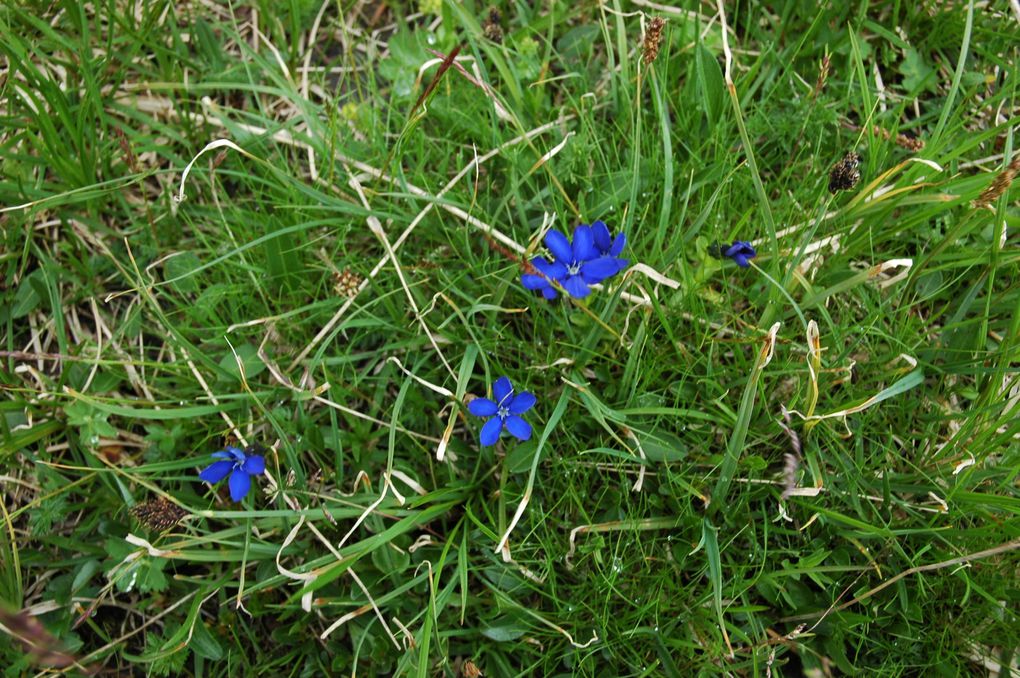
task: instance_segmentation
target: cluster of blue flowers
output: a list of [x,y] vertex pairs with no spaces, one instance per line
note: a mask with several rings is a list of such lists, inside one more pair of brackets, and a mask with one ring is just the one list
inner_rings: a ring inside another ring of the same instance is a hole
[[574,298],[584,298],[590,294],[590,286],[601,282],[624,270],[629,264],[628,260],[619,258],[627,239],[622,232],[613,239],[604,221],[598,220],[589,225],[581,224],[575,228],[572,242],[560,231],[550,230],[543,241],[553,257],[552,261],[542,257],[533,258],[531,263],[540,274],[524,274],[520,279],[525,288],[541,292],[546,299],[557,298],[557,285]]
[[[543,240],[553,258],[537,257],[530,261],[537,273],[526,273],[520,277],[524,288],[540,292],[547,300],[556,298],[560,288],[573,298],[585,298],[591,293],[591,286],[602,282],[626,269],[630,262],[620,256],[626,244],[626,237],[622,232],[612,237],[605,223],[599,219],[590,225],[582,223],[574,229],[572,241],[559,231],[551,229]],[[501,375],[492,386],[492,399],[477,397],[467,403],[470,414],[487,419],[480,431],[480,442],[484,447],[496,444],[504,430],[521,441],[529,441],[533,429],[521,416],[536,404],[536,395],[526,391],[516,392],[509,378]],[[201,480],[215,484],[228,476],[231,500],[240,502],[250,491],[252,477],[265,473],[265,460],[251,448],[245,450],[230,446],[212,455],[217,461],[198,474]],[[713,245],[709,250],[714,257],[732,259],[738,266],[746,268],[757,253],[749,242],[737,240],[731,245]]]

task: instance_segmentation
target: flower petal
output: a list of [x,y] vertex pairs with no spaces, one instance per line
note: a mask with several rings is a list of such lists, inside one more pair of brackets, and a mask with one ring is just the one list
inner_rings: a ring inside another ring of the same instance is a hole
[[620,270],[616,259],[612,257],[601,257],[585,262],[581,267],[581,276],[587,284],[594,284],[600,282],[614,275]]
[[230,454],[237,463],[243,463],[246,457],[244,450],[240,448],[231,446],[226,446],[226,452]]
[[594,247],[594,242],[592,232],[589,226],[582,224],[575,228],[573,236],[572,254],[574,262],[581,262],[595,257],[597,253]]
[[559,261],[549,262],[548,260],[539,257],[532,260],[532,264],[540,273],[548,278],[557,280],[567,276],[567,265]]
[[489,446],[493,445],[498,441],[503,425],[503,420],[499,417],[491,417],[482,428],[480,434],[480,442],[482,446]]
[[507,430],[515,437],[523,441],[530,439],[532,432],[532,428],[525,420],[515,415],[511,415],[507,417],[505,422]]
[[542,292],[543,296],[548,300],[551,300],[557,298],[558,294],[556,290],[551,286],[543,289]]
[[498,410],[496,403],[486,398],[476,398],[467,404],[468,409],[473,415],[481,417],[490,417],[495,415]]
[[511,414],[518,415],[523,413],[533,407],[537,400],[534,394],[525,391],[515,395],[508,408]]
[[550,287],[550,282],[543,276],[528,274],[523,274],[521,277],[521,283],[526,289],[533,290],[540,290]]
[[739,267],[745,268],[749,267],[749,260],[747,256],[742,253],[738,253],[732,257]]
[[588,286],[580,275],[575,275],[567,278],[563,283],[563,287],[572,298],[584,298],[590,294],[590,290]]
[[231,499],[236,502],[240,501],[249,493],[251,486],[251,479],[249,475],[241,471],[236,471],[229,477],[229,486]]
[[265,473],[265,462],[264,457],[256,455],[252,456],[249,456],[241,467],[244,472],[250,475],[259,475]]
[[199,478],[204,481],[213,484],[218,483],[230,473],[234,466],[233,460],[222,460],[214,463],[199,473]]
[[556,259],[561,262],[570,262],[572,259],[572,252],[570,243],[566,236],[557,230],[553,229],[548,232],[544,239],[545,244]]
[[750,243],[746,241],[735,241],[725,252],[725,256],[733,258],[738,255],[743,255],[747,259],[751,258],[756,256],[756,251]]
[[226,451],[219,451],[212,454],[211,456],[216,459],[234,459],[233,455]]
[[612,242],[608,228],[604,222],[600,220],[596,220],[591,225],[591,229],[595,245],[602,254],[607,254],[613,244]]
[[629,259],[617,258],[616,260],[618,271],[619,272],[626,270],[629,265]]
[[608,254],[615,257],[621,253],[626,243],[626,238],[625,234],[621,233],[613,240],[612,245],[609,249]]
[[501,406],[508,396],[512,394],[513,390],[512,384],[508,377],[504,376],[500,376],[493,385],[493,392],[494,400],[497,405]]

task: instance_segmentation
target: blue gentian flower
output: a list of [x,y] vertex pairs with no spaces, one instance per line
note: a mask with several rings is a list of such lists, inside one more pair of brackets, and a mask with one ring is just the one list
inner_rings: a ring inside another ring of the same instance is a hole
[[468,410],[475,416],[490,418],[482,427],[480,434],[481,446],[493,446],[498,440],[504,427],[515,437],[523,441],[530,439],[532,432],[531,426],[520,416],[535,404],[536,398],[532,393],[524,391],[516,394],[508,377],[502,375],[493,385],[493,400],[482,398],[475,398],[468,403]]
[[201,480],[214,484],[218,483],[229,474],[229,486],[231,499],[236,502],[240,501],[249,493],[251,486],[251,476],[263,474],[265,470],[265,462],[263,457],[259,455],[250,455],[240,448],[227,446],[225,451],[215,452],[212,457],[220,460],[205,468],[198,476]]
[[[592,227],[586,224],[581,224],[575,228],[572,242],[562,233],[556,230],[550,230],[543,240],[554,257],[553,261],[538,257],[531,262],[541,275],[523,274],[521,280],[526,288],[543,292],[544,298],[553,299],[558,295],[552,281],[556,282],[566,290],[569,295],[575,298],[583,298],[590,294],[590,285],[596,284],[618,273],[628,263],[608,254],[615,248],[617,243],[610,241],[607,228],[604,240],[600,229],[599,239],[606,245],[604,256],[602,248],[597,247]],[[616,239],[619,243],[618,255],[626,241],[621,235]]]
[[756,257],[756,251],[749,241],[741,241],[737,240],[730,247],[723,252],[724,256],[732,259],[741,267],[748,267],[750,259]]
[[629,264],[629,260],[618,258],[623,249],[626,243],[626,236],[622,233],[617,234],[616,239],[612,238],[606,224],[602,220],[597,220],[591,224],[591,228],[595,245],[598,249],[600,256],[614,258],[616,261],[618,272],[624,270]]
[[554,299],[559,295],[552,283],[555,279],[558,283],[566,274],[566,267],[556,262],[551,262],[544,258],[536,257],[530,261],[540,274],[523,274],[521,278],[523,286],[530,290],[541,291],[545,299]]

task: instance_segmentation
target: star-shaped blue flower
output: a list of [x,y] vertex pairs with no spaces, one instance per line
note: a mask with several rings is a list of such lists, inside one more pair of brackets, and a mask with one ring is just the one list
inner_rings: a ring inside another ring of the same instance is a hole
[[627,265],[627,261],[617,257],[626,242],[622,234],[613,242],[604,223],[595,222],[600,225],[597,242],[592,226],[581,224],[575,228],[572,242],[562,233],[554,229],[549,231],[544,238],[545,244],[554,257],[553,262],[539,256],[531,262],[541,275],[523,274],[521,280],[526,288],[542,292],[544,298],[553,299],[558,295],[552,281],[556,282],[566,290],[569,295],[575,298],[583,298],[590,294],[590,285],[596,284],[614,275]]
[[515,437],[523,441],[530,439],[532,432],[531,426],[520,416],[535,404],[537,398],[531,393],[525,391],[515,394],[512,384],[508,377],[502,375],[493,385],[493,400],[482,398],[475,398],[468,403],[468,410],[475,416],[490,418],[482,427],[480,434],[481,446],[493,446],[498,440],[504,427]]
[[225,451],[215,452],[212,457],[220,460],[205,468],[198,476],[201,480],[214,484],[218,483],[229,474],[229,486],[231,499],[236,502],[240,501],[249,493],[251,486],[251,476],[263,474],[265,470],[265,462],[263,457],[259,455],[250,455],[240,448],[228,446]]
[[741,241],[737,240],[730,247],[723,252],[724,256],[732,259],[741,267],[749,267],[749,260],[756,257],[756,251],[749,241]]
[[595,245],[598,249],[600,256],[613,258],[616,262],[617,266],[617,272],[623,271],[629,264],[629,260],[619,258],[626,243],[626,235],[620,232],[615,238],[612,238],[607,226],[602,220],[597,220],[591,224],[591,228]]

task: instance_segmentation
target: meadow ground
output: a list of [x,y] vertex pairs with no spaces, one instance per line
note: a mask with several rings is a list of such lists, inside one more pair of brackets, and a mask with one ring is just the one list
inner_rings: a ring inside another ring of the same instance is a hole
[[[1016,2],[723,3],[635,1],[473,4],[448,2],[6,2],[0,9],[0,431],[0,665],[4,676],[74,674],[180,676],[473,675],[1003,676],[1018,672],[1017,574],[1020,563],[1020,307],[1017,131],[1020,9]],[[599,219],[627,238],[624,250],[595,259],[582,228],[572,251],[553,235]],[[501,375],[536,396],[513,401],[527,425],[481,402]],[[589,259],[538,265],[558,279],[554,301],[522,286],[536,256]],[[481,446],[483,418],[520,435]],[[629,267],[610,277],[594,274],[620,257]],[[585,298],[571,298],[595,278],[606,278]],[[212,459],[230,445],[239,457]]]

